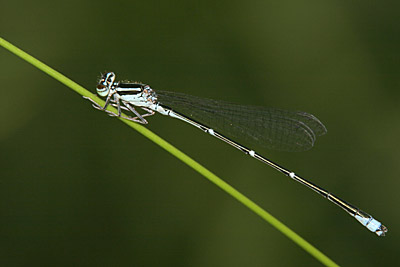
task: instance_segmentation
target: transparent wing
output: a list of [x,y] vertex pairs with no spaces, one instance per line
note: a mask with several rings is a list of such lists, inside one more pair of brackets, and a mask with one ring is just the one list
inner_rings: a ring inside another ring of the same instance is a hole
[[310,149],[314,144],[317,136],[324,135],[327,131],[324,125],[314,116],[308,113],[300,111],[289,111],[281,109],[262,107],[240,105],[226,102],[192,96],[180,93],[164,91],[157,91],[157,96],[160,103],[213,129],[228,137],[242,139],[249,142],[258,144],[268,148],[285,151],[302,151]]

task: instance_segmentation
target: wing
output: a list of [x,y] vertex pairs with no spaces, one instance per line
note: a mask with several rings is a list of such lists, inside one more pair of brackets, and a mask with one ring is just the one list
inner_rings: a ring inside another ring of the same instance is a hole
[[186,94],[164,91],[158,91],[157,96],[160,103],[169,107],[176,111],[181,113],[231,138],[243,139],[249,142],[258,144],[268,148],[285,151],[302,151],[310,149],[314,144],[317,136],[324,135],[327,131],[324,125],[314,115],[300,111],[289,111],[281,109],[262,107],[240,105],[226,102],[186,95]]

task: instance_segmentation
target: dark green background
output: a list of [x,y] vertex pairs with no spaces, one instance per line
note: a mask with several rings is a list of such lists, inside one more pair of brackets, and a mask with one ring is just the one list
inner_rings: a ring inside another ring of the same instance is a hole
[[[92,91],[101,71],[115,71],[118,79],[138,80],[150,84],[153,88],[180,92],[245,104],[261,105],[308,111],[318,116],[328,128],[328,135],[319,138],[314,149],[300,153],[284,153],[253,147],[262,154],[355,204],[388,226],[388,237],[378,238],[341,210],[319,196],[275,171],[190,126],[160,115],[152,117],[147,127],[173,144],[247,195],[338,263],[345,266],[389,266],[398,263],[400,218],[399,214],[400,134],[399,76],[400,42],[399,6],[396,2],[334,1],[73,1],[1,1],[0,32],[3,37]],[[78,94],[1,48],[0,53],[1,98],[0,121],[0,266],[320,266],[318,262],[280,233],[194,171],[142,136],[120,122],[92,109]]]

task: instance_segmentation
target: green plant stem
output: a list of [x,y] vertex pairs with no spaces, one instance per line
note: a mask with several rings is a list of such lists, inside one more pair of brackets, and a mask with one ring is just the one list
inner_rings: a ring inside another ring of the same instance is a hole
[[[317,249],[262,208],[231,186],[191,158],[179,150],[163,139],[146,128],[136,123],[119,118],[123,122],[143,135],[164,149],[196,171],[230,195],[240,202],[274,227],[326,266],[339,266]],[[104,101],[81,86],[43,63],[0,37],[0,45],[31,64],[78,93],[78,94],[91,98],[104,107]],[[108,110],[116,112],[115,108],[109,106]]]

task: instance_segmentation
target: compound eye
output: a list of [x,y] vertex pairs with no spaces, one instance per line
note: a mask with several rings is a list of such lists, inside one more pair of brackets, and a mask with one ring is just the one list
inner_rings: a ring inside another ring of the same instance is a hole
[[115,79],[115,74],[112,72],[110,72],[106,74],[106,79],[107,83],[113,84]]
[[96,89],[98,94],[103,97],[108,95],[109,92],[109,88],[103,84],[101,83],[97,85]]

